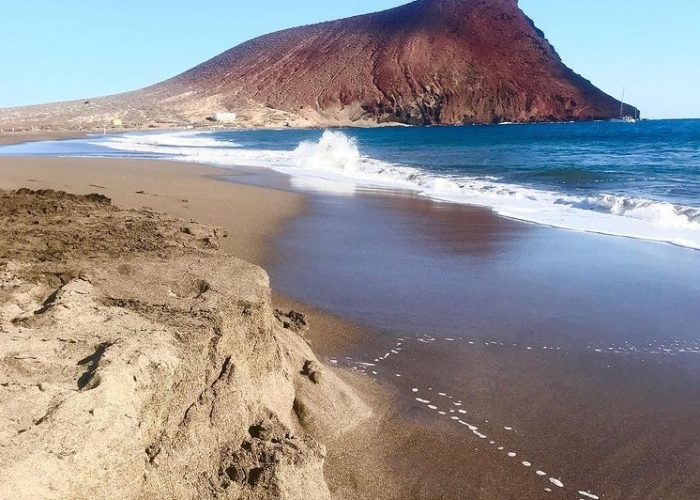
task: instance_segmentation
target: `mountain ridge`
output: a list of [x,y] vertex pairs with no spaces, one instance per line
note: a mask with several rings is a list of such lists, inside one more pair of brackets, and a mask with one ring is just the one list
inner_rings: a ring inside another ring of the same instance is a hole
[[[261,102],[268,107],[296,112],[308,106],[322,114],[329,111],[339,114],[347,107],[359,105],[351,118],[417,124],[494,123],[504,121],[558,121],[614,118],[619,114],[620,102],[605,94],[566,66],[544,35],[519,8],[516,0],[419,0],[393,9],[271,33],[243,43],[159,85],[175,89],[187,88],[207,92],[214,88],[226,95],[229,107],[235,107],[241,97]],[[628,105],[627,113],[637,115],[637,110]]]
[[[103,98],[92,103],[100,111],[106,105],[116,113],[140,122],[154,117],[184,123],[202,122],[207,113],[226,110],[238,112],[244,124],[305,126],[362,125],[393,123],[416,125],[597,120],[619,117],[622,104],[567,67],[542,32],[519,8],[517,0],[418,0],[388,10],[278,31],[244,42],[168,80],[134,92]],[[74,105],[72,120],[80,122],[86,110]],[[626,104],[622,114],[638,116],[639,110]]]

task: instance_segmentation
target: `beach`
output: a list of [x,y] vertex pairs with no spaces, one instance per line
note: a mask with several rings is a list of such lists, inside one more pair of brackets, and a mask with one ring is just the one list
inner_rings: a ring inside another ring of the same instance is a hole
[[69,139],[74,139],[85,135],[78,132],[72,131],[61,132],[59,131],[26,131],[8,132],[0,132],[0,145],[8,145],[39,141],[47,141]]
[[351,198],[295,191],[285,177],[222,170],[198,165],[150,160],[1,157],[0,189],[59,189],[78,194],[97,193],[110,197],[117,207],[148,209],[225,228],[229,236],[220,240],[224,252],[265,267],[271,276],[274,307],[306,311],[311,328],[305,335],[317,355],[373,408],[373,416],[344,434],[316,429],[328,449],[325,474],[333,498],[435,499],[439,498],[522,499],[557,498],[695,498],[697,490],[699,404],[697,315],[692,302],[697,291],[695,250],[563,231],[501,218],[485,209],[418,199],[411,194],[361,193]]
[[108,196],[119,206],[131,208],[146,207],[184,219],[193,219],[213,225],[228,227],[233,236],[223,242],[225,251],[254,263],[261,263],[264,258],[265,239],[285,222],[303,209],[303,196],[241,185],[233,186],[214,179],[222,170],[204,166],[186,165],[171,162],[65,158],[0,158],[3,174],[0,187],[6,189],[30,188],[35,189],[54,188],[77,194],[99,193]]
[[[300,196],[214,181],[210,168],[166,163],[24,158],[3,163],[1,210],[3,214],[1,329],[5,338],[0,356],[0,419],[3,423],[0,445],[8,461],[3,463],[0,495],[14,498],[61,497],[188,497],[204,488],[225,494],[259,499],[291,495],[322,499],[329,495],[323,475],[324,446],[305,433],[329,438],[368,419],[372,411],[333,370],[322,368],[303,339],[298,316],[275,309],[271,301],[268,278],[262,269],[232,256],[224,247],[253,259],[263,259],[265,239],[300,206]],[[226,227],[201,224],[191,217],[195,215],[226,223]],[[100,190],[123,202],[117,208]],[[178,219],[162,212],[182,213]]]

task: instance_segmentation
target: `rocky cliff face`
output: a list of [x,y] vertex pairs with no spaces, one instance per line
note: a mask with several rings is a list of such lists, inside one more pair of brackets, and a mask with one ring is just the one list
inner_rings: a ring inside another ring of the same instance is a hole
[[25,192],[0,194],[0,214],[5,222],[0,233],[0,498],[123,499],[252,499],[325,500],[331,498],[323,476],[324,447],[304,432],[323,434],[324,427],[340,434],[369,416],[369,410],[347,386],[317,361],[302,338],[292,330],[295,323],[272,311],[267,277],[263,270],[217,251],[218,231],[192,222],[180,221],[147,211],[115,210],[104,197],[77,197],[55,192]]
[[[302,126],[367,125],[389,122],[412,124],[448,124],[553,121],[609,119],[620,116],[620,103],[565,66],[553,47],[518,6],[517,0],[418,0],[403,6],[377,13],[276,32],[245,42],[174,78],[139,91],[85,101],[0,110],[0,128],[55,126],[74,128],[109,125],[113,117],[120,117],[127,126],[155,126],[204,122],[207,115],[226,109],[237,111],[242,126]],[[638,109],[626,105],[624,115],[638,116]]]
[[[419,0],[404,6],[373,14],[282,31],[246,42],[157,87],[174,94],[196,91],[198,96],[218,96],[233,109],[248,100],[311,118],[315,115],[353,120],[366,119],[414,124],[443,124],[607,119],[618,116],[620,103],[565,66],[556,52],[533,23],[519,8],[516,0]],[[636,115],[637,111],[629,106],[626,113]]]

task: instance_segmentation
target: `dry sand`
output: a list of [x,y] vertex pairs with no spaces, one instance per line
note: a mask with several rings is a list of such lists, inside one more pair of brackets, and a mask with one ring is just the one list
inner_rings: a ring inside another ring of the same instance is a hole
[[231,236],[222,242],[223,250],[252,263],[260,264],[265,256],[265,241],[287,218],[292,217],[303,209],[303,196],[296,194],[224,182],[214,177],[235,172],[204,166],[162,161],[64,158],[0,157],[0,189],[16,189],[27,187],[34,189],[54,188],[77,194],[99,193],[110,197],[117,206],[128,208],[148,208],[180,218],[190,219],[227,228]]
[[[356,427],[372,415],[368,407],[347,384],[318,362],[297,330],[294,318],[273,312],[267,275],[263,270],[220,251],[219,242],[229,239],[229,231],[141,209],[115,209],[104,196],[23,190],[0,193],[0,336],[0,456],[0,498],[168,498],[325,499],[330,497],[323,475],[324,447],[306,433],[332,438]],[[50,161],[50,169],[61,167]]]
[[[216,180],[222,170],[203,166],[156,161],[0,157],[0,189],[60,189],[79,194],[98,193],[109,196],[117,206],[132,208],[115,219],[110,209],[80,198],[54,213],[30,198],[25,205],[36,206],[26,218],[4,215],[7,242],[31,241],[12,253],[5,249],[3,335],[11,334],[13,343],[3,347],[3,383],[2,416],[12,422],[2,445],[18,457],[0,484],[1,495],[18,495],[23,485],[34,498],[50,498],[54,489],[66,498],[141,498],[148,491],[158,499],[165,490],[171,498],[184,498],[200,485],[193,478],[187,488],[172,484],[168,474],[181,474],[186,458],[197,454],[189,436],[180,441],[181,429],[171,421],[156,423],[169,404],[185,408],[190,397],[217,377],[227,356],[220,353],[192,362],[171,339],[191,336],[192,324],[177,334],[162,319],[153,303],[169,302],[168,311],[178,327],[196,321],[188,317],[193,299],[199,295],[198,282],[218,283],[217,292],[232,283],[226,295],[236,305],[240,295],[266,296],[267,277],[258,269],[222,255],[216,247],[255,263],[266,259],[266,241],[286,220],[303,210],[304,198],[296,194]],[[292,380],[292,387],[279,379],[263,390],[258,379],[244,381],[251,388],[236,392],[247,425],[268,417],[259,415],[276,405],[273,420],[314,435],[331,448],[325,472],[333,498],[396,498],[394,484],[403,474],[394,474],[378,441],[397,443],[401,438],[379,422],[393,418],[392,394],[365,378],[323,367],[325,391],[303,386],[310,378],[288,368],[315,358],[303,341],[276,326],[274,340],[286,355],[279,373]],[[88,414],[103,405],[104,399],[71,402],[84,396],[77,380],[91,381],[98,371],[103,389],[118,391],[120,404],[139,406],[124,413],[132,416],[169,391],[168,384],[183,385],[168,402],[158,401],[159,415],[137,418],[138,431],[130,443],[118,443],[118,435],[133,433],[133,424],[119,421],[110,432],[105,423],[116,415],[108,412],[87,432],[84,419],[68,424],[83,403]],[[326,355],[350,347],[369,333],[351,323],[276,295],[275,307],[308,310],[310,342]],[[323,498],[327,487],[319,482],[317,456],[311,451],[289,461],[305,464],[299,472],[271,475],[278,491],[302,488],[279,498]],[[105,472],[87,478],[72,470],[105,455],[86,471],[105,466],[129,475],[156,460],[143,450],[161,450],[162,434],[167,434],[168,453],[178,457],[158,478],[127,485]],[[133,401],[121,382],[114,382],[100,361],[108,352],[120,370],[137,359],[137,365],[164,364],[166,381],[149,387],[162,373],[125,373],[141,382],[127,389],[146,393]],[[104,447],[38,453],[39,443],[55,432],[67,436],[81,433],[128,457],[114,464]],[[219,424],[201,421],[197,433],[213,434],[211,448],[196,463],[207,471],[208,478],[227,478],[216,473],[223,466],[212,450],[249,463],[221,443]],[[164,291],[175,275],[192,276],[180,286],[190,294],[168,291],[165,297],[149,290],[158,282]],[[122,329],[159,334],[137,353],[140,334],[122,341]],[[48,474],[70,479],[51,481],[21,473],[27,462]],[[230,497],[223,495],[220,483],[213,498],[249,498],[238,490],[227,490]],[[260,321],[270,323],[271,301],[263,299]],[[192,252],[200,262],[202,254],[214,253],[192,273]],[[240,337],[229,345],[229,352],[247,348]],[[235,425],[233,442],[251,440]],[[99,324],[112,323],[91,334],[80,326]],[[221,304],[218,317],[241,314]],[[57,414],[54,426],[42,427],[48,414]],[[272,403],[259,401],[261,390],[271,392]],[[64,242],[93,241],[86,247],[74,248]],[[102,303],[104,296],[121,297],[115,305]],[[221,227],[217,232],[194,221],[201,221]],[[20,407],[28,407],[22,419],[15,418]],[[254,291],[241,291],[252,278]],[[127,346],[115,354],[112,342]],[[63,464],[65,452],[78,457]],[[53,294],[58,291],[60,307],[54,307]],[[185,375],[173,367],[187,364]],[[250,362],[257,367],[265,360],[255,359]],[[377,409],[371,418],[368,403]],[[286,485],[279,477],[293,477]],[[208,341],[199,338],[195,347]],[[108,485],[96,494],[99,484]],[[34,314],[46,308],[47,314]]]

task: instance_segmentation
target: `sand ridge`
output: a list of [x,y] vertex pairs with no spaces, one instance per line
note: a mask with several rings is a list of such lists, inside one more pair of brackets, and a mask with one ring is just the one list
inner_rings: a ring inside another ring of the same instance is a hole
[[[306,430],[342,432],[353,428],[372,414],[346,383],[317,361],[305,341],[273,314],[267,275],[261,268],[225,254],[218,248],[227,231],[148,210],[117,210],[104,195],[78,196],[52,190],[0,192],[0,288],[0,366],[0,449],[4,459],[0,465],[0,498],[330,498],[323,474],[324,447],[306,434]],[[306,369],[311,363],[320,375],[312,377]]]

